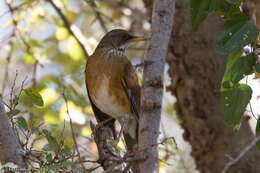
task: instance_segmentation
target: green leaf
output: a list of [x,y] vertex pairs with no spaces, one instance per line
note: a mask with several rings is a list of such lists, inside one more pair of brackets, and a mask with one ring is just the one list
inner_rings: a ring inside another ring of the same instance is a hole
[[256,127],[256,133],[260,132],[260,117],[258,117]]
[[222,117],[224,121],[226,124],[231,126],[236,127],[240,124],[242,116],[245,111],[245,109],[251,98],[252,92],[251,88],[248,85],[244,84],[237,84],[230,88],[222,88],[221,91],[221,107]]
[[256,58],[255,55],[251,54],[247,56],[240,56],[242,55],[242,51],[239,51],[229,56],[227,64],[226,69],[224,76],[222,80],[222,85],[223,87],[228,88],[226,84],[227,84],[227,80],[228,82],[232,82],[234,84],[240,81],[244,76],[245,75],[251,74],[253,71],[253,66],[254,66],[256,62]]
[[32,65],[36,63],[37,60],[36,59],[33,55],[27,52],[24,54],[25,63],[28,64]]
[[44,129],[42,131],[44,135],[48,141],[48,145],[44,146],[44,149],[47,151],[55,151],[53,152],[58,153],[59,149],[59,146],[57,141],[56,138],[54,138],[48,130]]
[[46,155],[46,159],[49,163],[52,162],[52,155],[53,154],[49,153]]
[[207,16],[208,14],[211,10],[211,3],[216,0],[190,0],[190,9],[191,19],[192,27],[194,31],[197,31],[199,26]]
[[33,47],[42,47],[42,45],[41,41],[32,39],[29,41],[29,45]]
[[259,140],[256,144],[256,148],[260,151],[260,142]]
[[[256,131],[255,129],[257,135],[258,133],[259,135],[260,129],[260,117],[258,117],[256,127]],[[256,147],[259,151],[260,149],[260,142],[259,140],[256,144]]]
[[28,130],[28,125],[25,119],[23,118],[25,117],[20,116],[16,118],[16,120],[18,124],[19,127],[25,130]]
[[[211,11],[215,11],[222,16],[224,15],[232,9],[234,8],[238,8],[239,6],[239,0],[238,2],[230,3],[225,0],[190,0],[190,11],[192,27],[195,32],[197,31],[199,26],[208,15]],[[236,0],[229,0],[232,1],[238,1]]]
[[225,16],[226,14],[226,13],[235,8],[235,5],[233,4],[228,3],[226,0],[215,0],[211,5],[215,12],[216,10],[217,14],[220,14],[220,16]]
[[8,116],[11,117],[9,116],[14,116],[18,114],[19,112],[20,114],[20,110],[16,109],[14,109],[8,112],[7,113]]
[[29,4],[33,2],[35,0],[24,0],[24,3]]
[[57,26],[61,26],[63,24],[62,20],[61,20],[54,15],[52,14],[50,15],[54,22]]
[[244,46],[249,44],[250,43],[251,43],[256,39],[258,34],[258,30],[256,26],[249,21],[248,20],[247,16],[246,16],[242,13],[236,9],[237,10],[231,10],[231,11],[224,25],[218,34],[215,43],[215,49],[219,52],[223,54],[227,54],[235,52],[240,49]]
[[62,168],[66,168],[70,167],[74,165],[74,163],[68,160],[66,160],[62,162],[61,165]]
[[12,104],[16,106],[18,104],[19,98],[16,94],[13,100],[12,99]]
[[53,151],[53,148],[51,148],[50,144],[45,144],[42,148],[42,150],[47,151]]
[[39,92],[32,88],[28,88],[24,90],[25,94],[31,99],[32,103],[38,106],[43,106],[44,104],[42,97],[39,93]]
[[255,69],[257,73],[260,73],[260,63],[258,63],[255,65]]
[[[71,153],[71,149],[67,148],[67,146],[64,146],[64,148],[61,149],[59,153],[59,155],[61,156],[61,158],[66,158],[66,157],[70,156]],[[66,142],[65,142],[66,143]],[[65,145],[66,145],[66,144]]]
[[238,131],[241,125],[242,124],[238,124],[233,126],[233,129],[236,133]]

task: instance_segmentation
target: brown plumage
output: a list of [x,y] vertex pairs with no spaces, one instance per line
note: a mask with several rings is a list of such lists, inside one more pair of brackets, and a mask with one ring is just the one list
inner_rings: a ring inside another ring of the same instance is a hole
[[[126,31],[117,29],[119,30],[113,30],[106,34],[100,42],[93,55],[89,57],[86,67],[86,72],[85,76],[87,89],[92,106],[98,121],[101,122],[109,118],[117,119],[121,124],[124,117],[128,117],[128,119],[124,129],[124,136],[132,139],[125,139],[137,144],[137,138],[138,120],[140,104],[140,87],[138,84],[138,79],[134,68],[130,62],[124,54],[127,44],[134,41],[140,41],[145,40],[139,37],[132,36]],[[114,120],[112,120],[109,125],[113,127]]]

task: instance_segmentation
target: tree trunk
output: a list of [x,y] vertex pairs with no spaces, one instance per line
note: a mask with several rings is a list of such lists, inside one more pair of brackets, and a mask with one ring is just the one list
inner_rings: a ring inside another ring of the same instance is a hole
[[[225,125],[221,117],[220,104],[220,88],[221,80],[225,70],[227,57],[217,54],[214,49],[214,41],[219,30],[223,23],[219,17],[213,13],[208,16],[206,20],[201,25],[197,34],[192,31],[189,9],[189,0],[176,0],[176,10],[174,20],[174,27],[171,41],[169,47],[169,52],[167,60],[170,66],[169,74],[172,80],[171,86],[168,88],[177,99],[175,106],[178,115],[181,120],[181,124],[185,131],[184,137],[192,146],[192,155],[196,162],[198,170],[202,173],[219,173],[224,167],[229,160],[228,155],[232,157],[236,156],[241,150],[253,140],[254,136],[249,127],[248,123],[249,117],[245,117],[241,127],[238,132],[234,132],[232,128]],[[260,153],[255,146],[250,152],[228,171],[232,173],[255,173],[260,172],[260,164],[258,163],[260,159]]]
[[173,23],[175,0],[156,0],[153,6],[152,17],[152,29],[151,38],[149,41],[147,51],[145,54],[144,67],[144,72],[142,85],[141,106],[141,112],[139,124],[139,132],[138,149],[145,152],[147,158],[139,163],[141,173],[156,173],[159,171],[158,166],[158,151],[157,144],[159,133],[159,129],[161,117],[161,109],[163,89],[163,84],[164,68],[168,45],[171,34]]
[[[14,171],[14,170],[11,169],[11,171],[16,172],[28,172],[27,167],[27,165],[24,157],[23,150],[13,130],[10,125],[9,120],[6,113],[3,105],[1,95],[0,98],[0,154],[0,161],[3,165],[9,162],[13,163],[18,166],[18,169]],[[8,168],[6,172],[9,172]],[[0,170],[1,173],[3,171],[1,170]]]

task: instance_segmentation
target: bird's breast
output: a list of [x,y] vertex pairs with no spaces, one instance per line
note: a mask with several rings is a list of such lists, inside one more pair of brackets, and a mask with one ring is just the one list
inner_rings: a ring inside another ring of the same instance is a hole
[[94,102],[97,107],[103,112],[117,119],[123,116],[128,115],[129,115],[130,111],[130,106],[127,99],[126,95],[121,91],[123,90],[118,89],[112,85],[111,84],[111,79],[105,76],[104,75],[99,83],[100,84],[93,99]]

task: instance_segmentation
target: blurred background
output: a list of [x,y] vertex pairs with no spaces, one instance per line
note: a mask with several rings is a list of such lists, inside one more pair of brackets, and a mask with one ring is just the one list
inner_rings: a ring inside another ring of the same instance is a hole
[[[31,145],[31,149],[43,153],[43,161],[55,156],[55,152],[48,148],[48,139],[41,137],[41,133],[31,133],[33,128],[47,129],[58,142],[62,142],[63,148],[70,153],[75,150],[68,113],[72,119],[74,131],[81,155],[85,160],[97,160],[98,155],[96,146],[91,136],[91,130],[88,123],[95,120],[87,95],[84,79],[84,73],[86,61],[83,45],[88,54],[92,54],[101,38],[108,30],[119,28],[125,29],[136,35],[149,37],[150,29],[150,17],[141,0],[124,0],[120,1],[110,0],[105,1],[99,0],[53,0],[51,4],[49,0],[0,0],[0,92],[6,105],[6,109],[13,120],[18,122],[18,130],[21,140]],[[162,116],[160,142],[167,138],[170,138],[159,147],[161,173],[176,173],[195,172],[195,164],[190,155],[191,146],[182,139],[183,131],[179,125],[180,121],[175,114],[174,106],[175,98],[169,93],[165,91],[163,101],[163,111]],[[142,66],[138,66],[143,60],[146,42],[129,46],[126,55],[135,67],[141,80],[142,74]],[[32,99],[21,90],[32,87],[42,97],[44,104],[33,104]],[[98,164],[90,162],[84,162],[85,167],[94,172],[102,172],[101,168],[94,169]],[[54,172],[62,169],[67,170],[66,166],[49,165],[45,167]],[[168,67],[166,64],[165,77],[165,86],[170,85],[170,80],[167,72]],[[119,144],[120,154],[124,154],[124,141]],[[55,6],[59,8],[65,19],[61,17]],[[40,168],[37,164],[32,163],[34,169]],[[69,29],[66,22],[72,25]],[[175,143],[170,137],[174,137]],[[17,100],[17,105],[13,104]],[[79,43],[75,36],[79,39]]]

